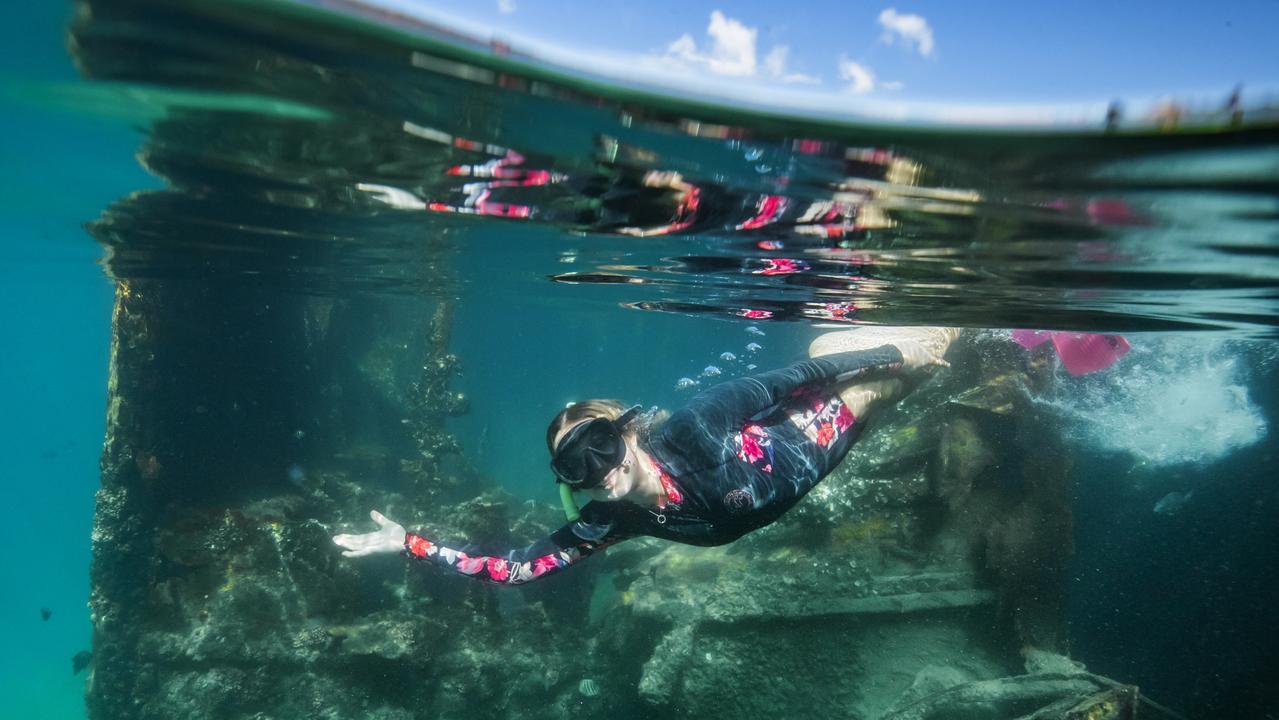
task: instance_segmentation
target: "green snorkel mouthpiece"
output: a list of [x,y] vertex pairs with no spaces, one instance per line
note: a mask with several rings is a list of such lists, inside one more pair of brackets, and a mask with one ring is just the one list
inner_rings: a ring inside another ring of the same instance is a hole
[[559,488],[560,496],[566,517],[569,522],[577,522],[580,518],[580,510],[573,497],[573,492],[571,487],[565,483],[559,483]]

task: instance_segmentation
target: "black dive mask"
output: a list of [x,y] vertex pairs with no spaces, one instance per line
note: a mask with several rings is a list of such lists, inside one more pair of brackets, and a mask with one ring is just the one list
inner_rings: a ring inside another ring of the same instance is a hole
[[626,454],[626,446],[622,436],[622,429],[641,410],[640,406],[636,404],[615,420],[596,418],[579,424],[571,429],[557,444],[550,465],[558,481],[567,484],[575,490],[589,489],[598,486],[611,471],[623,462]]

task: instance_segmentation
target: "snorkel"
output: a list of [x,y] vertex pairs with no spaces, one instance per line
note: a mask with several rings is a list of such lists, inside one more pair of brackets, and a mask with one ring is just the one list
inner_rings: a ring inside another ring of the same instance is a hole
[[559,483],[559,492],[564,511],[568,522],[576,522],[581,518],[580,510],[573,496],[573,491],[571,487],[564,483]]

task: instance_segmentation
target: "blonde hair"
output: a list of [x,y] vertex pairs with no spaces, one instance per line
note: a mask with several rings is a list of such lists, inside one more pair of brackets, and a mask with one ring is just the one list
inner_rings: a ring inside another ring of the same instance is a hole
[[[592,399],[570,404],[558,413],[549,424],[546,437],[548,450],[553,454],[555,450],[555,439],[562,429],[587,419],[602,418],[614,420],[620,417],[629,407],[616,400],[610,399]],[[634,433],[641,442],[646,441],[651,433],[670,414],[664,411],[642,413],[634,417],[622,429],[623,434]]]

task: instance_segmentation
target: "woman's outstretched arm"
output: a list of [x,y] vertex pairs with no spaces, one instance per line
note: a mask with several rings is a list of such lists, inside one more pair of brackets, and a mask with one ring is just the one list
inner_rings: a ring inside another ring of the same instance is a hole
[[547,537],[522,548],[502,553],[491,553],[474,544],[452,547],[434,542],[416,532],[406,532],[403,545],[405,552],[412,558],[425,561],[477,579],[497,584],[517,585],[546,577],[570,566],[622,539],[618,537],[607,537],[597,541],[587,540],[574,533],[573,528],[578,522],[565,525]]
[[455,546],[433,541],[421,532],[407,531],[400,525],[373,510],[370,517],[381,526],[378,531],[366,534],[334,536],[334,543],[344,548],[343,556],[354,557],[380,553],[403,552],[411,558],[427,562],[473,578],[496,584],[515,585],[549,576],[629,536],[613,530],[612,524],[599,525],[580,521],[565,525],[547,537],[522,548],[499,553],[489,552],[474,544]]

